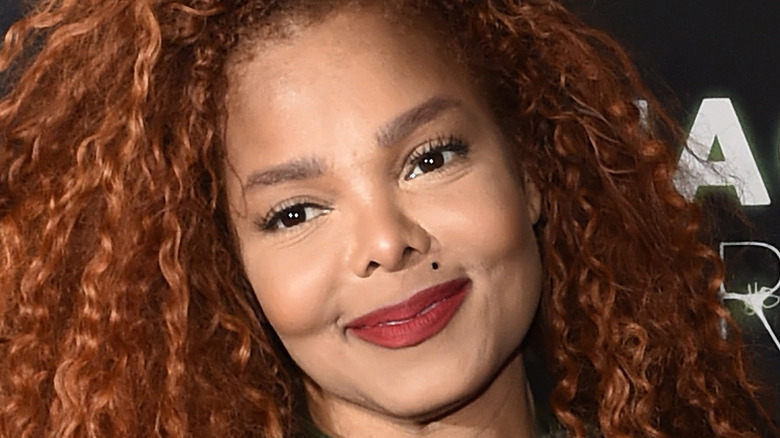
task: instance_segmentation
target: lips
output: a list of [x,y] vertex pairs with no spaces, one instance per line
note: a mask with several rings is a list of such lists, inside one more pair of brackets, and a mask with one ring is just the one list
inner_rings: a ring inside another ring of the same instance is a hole
[[459,278],[422,290],[403,302],[373,311],[350,322],[347,326],[347,330],[364,341],[387,348],[403,348],[417,345],[434,336],[446,327],[452,318],[459,309],[470,289],[471,281],[467,278]]

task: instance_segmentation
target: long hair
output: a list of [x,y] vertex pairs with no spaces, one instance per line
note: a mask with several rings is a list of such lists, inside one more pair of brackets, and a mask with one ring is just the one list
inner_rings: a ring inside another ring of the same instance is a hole
[[[254,39],[281,36],[265,31],[292,14],[318,20],[343,1],[205,0],[47,0],[10,29],[0,53],[0,66],[12,84],[0,103],[0,436],[285,436],[291,428],[298,375],[262,318],[240,264],[223,203],[223,127],[229,67]],[[746,372],[737,328],[718,300],[717,289],[723,278],[722,264],[700,237],[698,208],[678,195],[671,182],[675,167],[673,146],[681,142],[681,130],[659,107],[624,54],[608,37],[585,26],[553,0],[428,1],[394,2],[393,13],[410,13],[435,24],[452,43],[487,96],[528,177],[543,192],[543,218],[536,228],[547,276],[539,319],[556,385],[550,402],[556,417],[572,436],[694,436],[759,437],[756,424],[769,424]],[[639,100],[649,103],[647,113],[639,111]],[[729,326],[729,337],[722,337],[722,322]]]

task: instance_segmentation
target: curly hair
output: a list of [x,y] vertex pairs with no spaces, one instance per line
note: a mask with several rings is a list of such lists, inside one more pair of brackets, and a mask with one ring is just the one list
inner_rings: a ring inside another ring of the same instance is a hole
[[[229,69],[250,42],[284,33],[283,16],[320,20],[334,8],[356,1],[206,0],[45,0],[7,32],[0,57],[0,70],[10,75],[12,86],[0,102],[0,431],[1,437],[78,436],[286,436],[291,429],[299,375],[261,315],[240,263],[224,205],[223,128]],[[535,227],[545,266],[545,286],[539,318],[555,383],[550,406],[570,435],[759,437],[771,421],[757,400],[758,387],[747,377],[738,329],[718,300],[717,289],[723,278],[722,263],[700,237],[700,209],[676,193],[671,180],[677,169],[673,145],[682,144],[682,132],[643,85],[624,52],[607,36],[586,26],[553,0],[387,1],[396,13],[414,14],[435,24],[453,43],[487,96],[527,175],[543,194],[543,220]],[[644,115],[636,103],[646,101],[650,110]],[[729,337],[722,336],[722,323],[729,326]]]

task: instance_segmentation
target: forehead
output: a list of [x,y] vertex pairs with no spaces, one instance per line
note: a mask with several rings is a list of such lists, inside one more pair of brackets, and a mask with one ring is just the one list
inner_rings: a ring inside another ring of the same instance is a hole
[[480,97],[471,86],[465,69],[437,34],[414,22],[399,23],[378,9],[365,9],[337,11],[320,22],[295,30],[291,36],[273,41],[257,43],[253,57],[233,67],[229,88],[227,138],[228,150],[245,147],[248,137],[256,144],[264,144],[264,153],[276,145],[296,145],[309,134],[309,143],[316,135],[318,144],[331,145],[345,141],[344,135],[354,134],[363,138],[380,128],[382,123],[404,111],[437,96],[450,97],[467,103],[481,101]]
[[[259,33],[258,37],[243,44],[238,54],[229,65],[229,100],[234,103],[241,103],[241,98],[257,92],[260,85],[268,85],[279,89],[290,83],[305,78],[309,81],[317,77],[328,79],[351,68],[364,66],[364,72],[369,73],[371,67],[379,64],[390,70],[386,73],[402,77],[407,76],[433,58],[453,63],[461,59],[451,40],[435,30],[432,21],[421,14],[383,8],[376,6],[359,6],[351,5],[332,10],[320,17],[287,18],[276,24],[273,31]],[[263,90],[266,97],[272,98],[270,86]]]

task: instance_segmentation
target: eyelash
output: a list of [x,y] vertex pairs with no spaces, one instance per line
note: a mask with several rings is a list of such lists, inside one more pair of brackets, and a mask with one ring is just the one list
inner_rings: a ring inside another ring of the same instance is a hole
[[[409,180],[417,178],[412,175],[413,170],[422,164],[426,158],[429,158],[432,154],[450,152],[461,158],[465,157],[469,151],[469,146],[465,141],[457,137],[451,136],[441,136],[425,143],[420,147],[416,148],[410,155],[407,161],[411,169],[405,173],[404,179]],[[426,173],[434,172],[442,167],[438,168]],[[448,163],[442,163],[443,168]]]
[[[295,208],[302,208],[304,209],[313,208],[324,211],[314,218],[327,213],[329,209],[316,202],[305,199],[296,199],[294,198],[281,203],[268,212],[263,218],[256,222],[256,226],[263,231],[268,232],[279,232],[287,229],[296,227],[297,225],[282,228],[280,226],[285,214],[291,212]],[[301,223],[309,222],[312,218],[308,218]]]
[[[294,198],[285,201],[273,208],[262,218],[256,222],[256,226],[261,230],[268,233],[283,232],[300,225],[304,225],[311,220],[328,212],[329,208],[309,199]],[[440,136],[423,144],[415,149],[406,160],[408,164],[404,179],[409,180],[414,179],[418,176],[412,173],[435,153],[452,153],[461,158],[468,154],[469,148],[465,141],[454,136]],[[293,209],[303,209],[304,217],[301,222],[290,226],[281,227],[285,214],[294,214]],[[311,208],[322,211],[311,219],[307,217],[306,210]],[[426,173],[435,172],[449,164],[445,162],[441,166]]]

